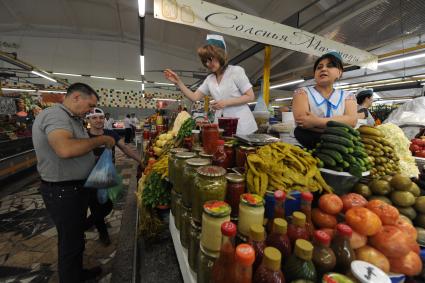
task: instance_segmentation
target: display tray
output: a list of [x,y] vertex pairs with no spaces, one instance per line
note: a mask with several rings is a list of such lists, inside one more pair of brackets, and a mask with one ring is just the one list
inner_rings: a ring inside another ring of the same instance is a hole
[[280,141],[278,140],[280,139],[267,134],[251,134],[249,135],[235,135],[235,137],[245,143],[252,145],[264,145],[276,142]]
[[180,269],[183,279],[185,283],[192,283],[197,282],[196,275],[196,273],[192,271],[189,265],[188,260],[188,253],[187,249],[183,248],[181,244],[180,238],[180,234],[176,227],[175,226],[174,217],[170,210],[169,223],[169,228],[172,238],[174,247],[177,257],[179,264]]

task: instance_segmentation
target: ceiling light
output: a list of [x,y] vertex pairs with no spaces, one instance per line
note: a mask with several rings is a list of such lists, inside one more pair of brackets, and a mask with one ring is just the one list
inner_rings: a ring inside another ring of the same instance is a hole
[[280,87],[292,85],[300,83],[306,81],[303,79],[299,79],[301,80],[297,80],[284,83],[271,86],[270,85],[270,89],[278,88]]
[[379,104],[383,104],[396,102],[400,102],[409,101],[413,99],[411,98],[407,98],[405,99],[401,99],[385,100],[380,100],[373,103]]
[[379,62],[378,61],[378,66],[381,66],[390,64],[404,61],[416,59],[425,57],[425,53],[420,53],[422,54],[417,54],[403,57],[395,59],[391,59],[387,61]]
[[145,15],[145,0],[138,0],[138,7],[139,17],[142,17],[142,19]]
[[67,76],[80,77],[83,75],[76,74],[62,73],[57,72],[53,72],[53,74],[58,75]]
[[285,101],[294,99],[291,97],[287,97],[289,98],[280,98],[274,100],[276,101]]
[[66,91],[62,90],[39,90],[39,92],[44,93],[59,93],[63,94],[67,93]]
[[145,73],[144,62],[144,55],[140,55],[140,66],[141,74],[143,77]]
[[57,82],[56,80],[48,76],[37,71],[32,71],[30,72],[36,75],[44,78],[50,81]]
[[7,88],[2,88],[3,91],[11,91],[26,92],[36,92],[36,90],[32,89],[23,89]]
[[143,83],[142,82],[141,80],[124,79],[124,81],[131,82]]
[[248,103],[248,105],[254,105],[258,103],[256,102],[252,102]]
[[89,77],[99,79],[112,80],[116,80],[118,79],[110,77],[96,76],[91,76]]

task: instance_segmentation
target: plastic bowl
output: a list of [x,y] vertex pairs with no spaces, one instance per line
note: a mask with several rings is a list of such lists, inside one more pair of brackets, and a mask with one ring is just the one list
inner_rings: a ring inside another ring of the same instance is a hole
[[[354,186],[360,179],[359,177],[356,177],[346,172],[339,172],[332,170],[324,168],[320,169],[322,176],[328,185],[332,187],[334,191],[334,193],[338,195],[342,195],[346,194],[350,192]],[[371,173],[367,172],[363,172],[362,176],[367,176]]]
[[260,126],[268,123],[269,118],[270,116],[270,112],[266,111],[252,111],[253,115],[258,126]]

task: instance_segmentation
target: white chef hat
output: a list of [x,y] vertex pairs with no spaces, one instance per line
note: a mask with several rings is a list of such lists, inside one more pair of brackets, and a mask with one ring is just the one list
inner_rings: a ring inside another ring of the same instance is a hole
[[226,45],[223,36],[215,34],[208,34],[206,40],[208,45],[213,45],[223,49],[226,51]]
[[90,112],[86,114],[86,118],[88,118],[96,116],[104,116],[104,111],[102,109],[98,108],[93,108]]

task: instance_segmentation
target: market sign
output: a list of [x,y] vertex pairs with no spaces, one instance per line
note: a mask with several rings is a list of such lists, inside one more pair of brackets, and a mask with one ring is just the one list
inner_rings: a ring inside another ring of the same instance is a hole
[[366,51],[331,40],[315,34],[278,23],[206,2],[197,0],[154,0],[154,16],[159,19],[205,29],[216,32],[246,39],[300,52],[317,56],[320,56],[330,51],[337,51],[342,56],[344,63],[360,66],[375,70],[377,69],[377,65],[378,57]]

